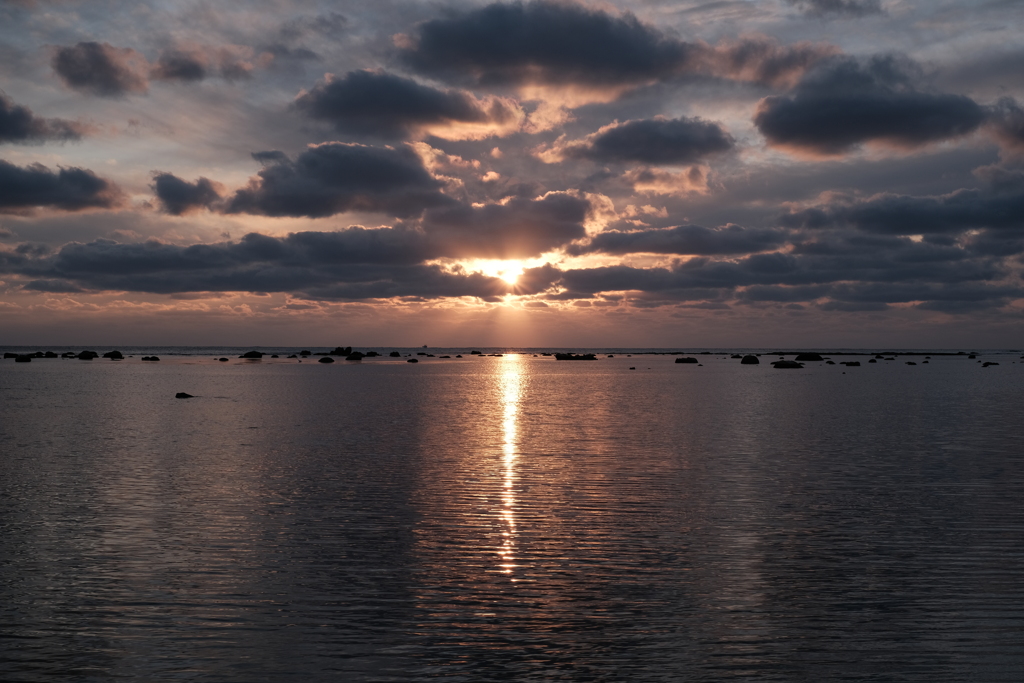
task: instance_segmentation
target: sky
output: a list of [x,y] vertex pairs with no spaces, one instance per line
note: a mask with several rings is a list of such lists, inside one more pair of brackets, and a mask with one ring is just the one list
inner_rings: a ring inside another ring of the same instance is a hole
[[252,0],[244,3],[92,0],[0,0],[0,344],[108,344],[436,346],[1018,348],[1024,341],[1024,5],[1017,0],[637,0],[550,2]]

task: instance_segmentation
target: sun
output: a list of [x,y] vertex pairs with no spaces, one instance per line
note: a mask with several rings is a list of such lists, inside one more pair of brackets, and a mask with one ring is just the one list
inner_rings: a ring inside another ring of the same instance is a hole
[[499,278],[511,285],[515,285],[524,271],[524,264],[518,260],[491,260],[478,262],[476,265],[483,274],[493,277]]

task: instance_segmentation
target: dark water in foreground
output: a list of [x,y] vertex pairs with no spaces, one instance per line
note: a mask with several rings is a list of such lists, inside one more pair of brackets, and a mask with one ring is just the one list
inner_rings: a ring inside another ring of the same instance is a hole
[[[0,675],[3,681],[144,681],[497,680],[1018,681],[1024,679],[1024,362],[1005,354],[989,369],[963,358],[938,357],[913,367],[894,360],[850,369],[813,363],[798,372],[746,366],[720,356],[701,358],[703,366],[675,365],[670,356],[636,356],[570,364],[521,354],[494,358],[321,364],[173,358],[158,363],[55,360],[0,364]],[[198,397],[175,401],[178,390]]]

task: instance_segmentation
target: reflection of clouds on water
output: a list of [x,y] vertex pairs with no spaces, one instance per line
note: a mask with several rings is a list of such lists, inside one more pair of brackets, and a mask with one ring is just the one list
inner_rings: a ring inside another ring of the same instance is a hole
[[504,540],[499,553],[501,557],[501,567],[505,573],[511,573],[515,563],[516,522],[514,508],[516,503],[513,488],[515,481],[515,468],[517,453],[517,434],[519,409],[523,391],[522,358],[519,354],[508,354],[503,357],[503,367],[499,381],[504,412],[503,429],[503,458],[502,462],[504,470],[501,515]]

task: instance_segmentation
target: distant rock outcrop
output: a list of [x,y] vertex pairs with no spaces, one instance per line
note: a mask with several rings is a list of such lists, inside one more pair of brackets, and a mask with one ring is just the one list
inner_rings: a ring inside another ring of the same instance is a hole
[[389,353],[389,357],[401,357],[401,356],[400,352],[397,351],[393,351]]
[[246,359],[260,359],[264,356],[262,353],[254,350],[243,353],[239,358]]
[[77,355],[77,358],[81,360],[92,360],[99,357],[99,354],[93,351],[89,350],[84,350]]
[[160,361],[160,358],[155,356],[142,356],[141,361],[153,362]]
[[325,357],[321,357],[318,361],[320,363],[334,363],[334,359],[329,356],[323,356]]
[[349,361],[361,361],[366,355],[360,352],[356,351],[346,355],[345,359]]
[[681,358],[676,358],[674,362],[677,364],[698,364],[698,359],[691,357],[679,357]]
[[339,346],[334,349],[328,353],[328,355],[337,356],[341,356],[346,357],[353,354],[352,347],[341,347]]
[[754,355],[747,355],[742,357],[741,364],[744,365],[756,365],[760,363],[759,359]]
[[114,350],[102,354],[102,357],[107,358],[113,360],[121,360],[125,357],[123,355],[120,351]]
[[820,354],[814,353],[801,353],[795,357],[794,361],[799,362],[820,362],[824,360]]
[[[554,356],[556,360],[563,361],[590,360],[597,360],[596,355],[592,353],[588,354],[577,354],[569,352],[570,353],[555,353]],[[499,353],[494,355],[500,355]]]

